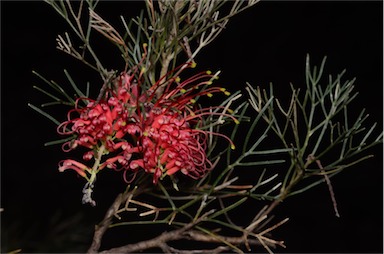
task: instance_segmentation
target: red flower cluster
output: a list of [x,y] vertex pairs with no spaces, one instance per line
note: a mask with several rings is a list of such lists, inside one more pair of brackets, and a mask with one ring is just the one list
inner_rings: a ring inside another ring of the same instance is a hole
[[[69,151],[79,146],[92,149],[83,154],[83,159],[87,161],[94,159],[95,165],[91,168],[73,160],[65,160],[59,163],[59,170],[73,169],[92,183],[98,171],[106,167],[135,173],[142,170],[153,175],[153,182],[156,183],[166,175],[172,175],[179,171],[195,179],[201,177],[213,167],[206,155],[207,141],[209,134],[223,135],[204,130],[204,117],[212,114],[212,107],[196,109],[194,105],[196,96],[206,95],[210,96],[215,92],[222,92],[229,94],[224,89],[216,87],[201,90],[202,86],[209,85],[216,76],[207,71],[196,75],[182,82],[177,77],[165,82],[161,80],[148,89],[142,89],[132,74],[122,73],[114,82],[114,88],[108,91],[103,99],[96,101],[86,98],[77,99],[75,108],[68,113],[68,120],[62,123],[58,128],[59,133],[65,135],[74,135],[74,139],[63,145],[63,151]],[[232,118],[236,123],[237,120],[225,112],[214,114]],[[164,90],[161,96],[155,96],[161,85]],[[82,102],[88,103],[83,107],[78,106]],[[79,117],[72,117],[72,113],[77,113]],[[128,182],[125,173],[123,178]],[[103,161],[103,156],[108,157]]]

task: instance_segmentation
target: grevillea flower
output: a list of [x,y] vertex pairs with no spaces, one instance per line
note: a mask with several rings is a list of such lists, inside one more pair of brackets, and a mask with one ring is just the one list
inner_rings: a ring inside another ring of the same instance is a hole
[[[86,178],[91,187],[98,171],[106,167],[118,170],[124,169],[124,180],[130,182],[125,175],[129,172],[135,173],[141,170],[152,175],[155,184],[164,177],[173,175],[179,172],[194,179],[204,176],[213,166],[212,162],[207,158],[207,141],[210,135],[217,135],[222,136],[228,140],[233,148],[233,144],[231,140],[222,134],[210,132],[205,124],[207,117],[232,118],[234,122],[238,121],[223,108],[217,107],[200,108],[196,107],[196,98],[205,95],[210,96],[218,92],[230,95],[225,89],[211,86],[212,81],[218,77],[209,71],[197,74],[183,81],[176,77],[168,79],[164,77],[146,90],[140,79],[134,81],[134,74],[123,73],[113,82],[114,86],[106,92],[105,96],[98,102],[89,98],[80,98],[76,100],[75,108],[68,113],[68,119],[58,127],[58,133],[65,135],[74,135],[74,139],[63,145],[63,151],[69,151],[79,146],[92,149],[84,153],[83,157],[85,161],[95,160],[92,168],[73,160],[63,160],[59,166],[60,171],[72,168],[80,175]],[[83,102],[87,104],[83,107],[79,106]],[[159,95],[160,89],[164,91]]]
[[[103,99],[97,102],[88,98],[77,98],[74,109],[68,112],[68,120],[58,126],[58,133],[65,135],[76,134],[77,138],[64,144],[62,150],[67,151],[75,148],[79,145],[92,149],[99,145],[109,143],[109,147],[113,152],[114,146],[110,144],[110,140],[122,138],[127,133],[135,133],[137,116],[135,113],[137,105],[137,84],[131,85],[132,77],[124,73],[120,77],[120,81],[115,95],[112,91],[107,100]],[[79,102],[85,102],[88,104],[84,107],[80,107]],[[75,111],[79,115],[76,119],[71,117]]]
[[144,120],[143,129],[143,134],[140,141],[142,152],[142,159],[132,161],[130,165],[131,169],[141,166],[147,172],[154,174],[154,182],[156,183],[161,176],[168,175],[172,175],[179,171],[184,174],[194,178],[199,178],[212,168],[212,164],[207,158],[205,152],[207,135],[190,127],[189,123],[178,113],[163,108],[158,110],[151,110],[148,118]]

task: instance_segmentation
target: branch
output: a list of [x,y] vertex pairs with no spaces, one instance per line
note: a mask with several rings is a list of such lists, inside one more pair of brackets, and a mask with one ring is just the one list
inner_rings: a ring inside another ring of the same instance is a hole
[[[217,243],[221,243],[224,241],[230,243],[234,245],[239,245],[244,244],[245,240],[243,236],[235,237],[231,237],[216,235],[215,236],[204,234],[198,231],[192,230],[188,232],[187,231],[188,238],[185,239],[203,242]],[[250,245],[258,246],[262,245],[259,240],[255,239],[249,239],[247,240]],[[275,247],[275,245],[271,245],[271,247]]]
[[136,252],[148,249],[155,248],[163,248],[166,243],[170,241],[179,240],[185,238],[185,232],[189,230],[196,225],[207,218],[207,216],[215,211],[212,210],[200,216],[201,217],[194,221],[185,225],[184,227],[171,231],[163,233],[159,236],[149,240],[139,242],[134,244],[130,244],[120,247],[114,248],[104,251],[99,253],[125,253]]
[[[197,220],[186,225],[182,228],[173,231],[165,232],[159,236],[152,239],[139,242],[138,243],[130,244],[116,248],[114,248],[100,252],[101,253],[128,253],[137,252],[154,248],[159,248],[163,250],[174,253],[217,253],[228,250],[228,247],[224,246],[220,246],[214,249],[208,250],[181,250],[175,249],[169,246],[167,242],[178,240],[191,240],[201,242],[216,243],[220,243],[227,242],[236,245],[244,244],[244,236],[236,237],[229,237],[217,235],[214,236],[205,234],[195,230],[190,229],[203,220],[207,217],[207,213]],[[255,239],[248,239],[248,244],[255,246],[261,246],[263,245],[259,240]],[[276,247],[276,244],[284,244],[281,242],[270,241],[265,243],[271,247]]]
[[87,252],[88,253],[97,253],[100,247],[102,238],[105,233],[111,224],[113,218],[117,213],[120,207],[129,197],[136,196],[140,194],[145,191],[145,186],[141,186],[130,191],[127,191],[118,195],[113,203],[107,211],[104,218],[99,224],[95,226],[95,230],[92,243],[90,247]]
[[182,254],[200,254],[204,253],[209,254],[214,254],[219,253],[230,250],[230,248],[225,246],[220,246],[214,249],[196,250],[181,250],[173,248],[168,246],[168,248],[166,249],[168,252]]

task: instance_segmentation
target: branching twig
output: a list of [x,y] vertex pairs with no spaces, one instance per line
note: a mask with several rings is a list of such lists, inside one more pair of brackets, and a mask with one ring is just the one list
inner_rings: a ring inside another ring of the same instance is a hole
[[133,195],[138,195],[145,191],[145,187],[143,184],[143,186],[136,188],[131,191],[127,191],[118,195],[113,203],[107,211],[105,215],[103,220],[97,225],[95,226],[95,230],[92,243],[89,249],[88,248],[88,253],[97,253],[100,247],[102,238],[109,226],[111,225],[113,217],[115,216],[120,207],[127,199]]
[[186,225],[181,228],[171,231],[163,233],[159,236],[149,240],[143,241],[133,244],[129,244],[121,247],[113,248],[112,249],[100,252],[101,253],[125,253],[136,252],[153,248],[161,248],[167,242],[181,239],[185,233],[196,225],[205,220],[209,214],[210,214],[214,211],[212,210],[204,214],[198,219]]
[[[188,224],[182,228],[164,233],[159,236],[152,239],[111,249],[100,252],[101,253],[128,253],[137,252],[154,248],[158,248],[170,250],[176,250],[175,248],[169,247],[167,243],[171,241],[182,240],[190,240],[199,242],[216,243],[228,242],[234,245],[241,245],[245,242],[243,237],[227,237],[223,236],[215,235],[215,237],[200,232],[195,230],[190,230],[191,228],[202,220],[203,220],[203,217],[200,217],[201,220]],[[177,250],[176,253],[218,253],[225,250],[228,250],[228,247],[224,246],[220,246],[212,250]],[[259,240],[255,239],[249,239],[248,241],[250,245],[254,246],[258,246],[262,245]],[[271,240],[266,243],[269,247],[275,247],[277,243],[280,245],[284,243]],[[265,236],[264,239],[268,239]]]
[[320,160],[316,160],[314,156],[311,153],[308,157],[308,160],[312,160],[311,161],[315,160],[318,166],[321,170],[321,173],[323,173],[323,175],[327,184],[328,188],[331,198],[336,217],[340,217],[340,215],[338,211],[337,204],[337,203],[333,189],[332,184],[322,165]]

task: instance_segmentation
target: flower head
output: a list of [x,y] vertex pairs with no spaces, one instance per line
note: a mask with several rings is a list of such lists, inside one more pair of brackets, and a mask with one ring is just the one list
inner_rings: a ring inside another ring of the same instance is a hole
[[[145,88],[140,79],[134,80],[134,72],[130,75],[124,71],[114,80],[112,88],[107,91],[105,95],[99,102],[88,98],[80,98],[76,100],[75,108],[68,113],[68,119],[58,127],[58,133],[65,135],[74,135],[74,139],[63,145],[63,150],[68,151],[80,146],[91,149],[84,154],[83,159],[87,161],[94,159],[94,166],[91,168],[69,159],[60,166],[61,171],[69,168],[73,169],[85,178],[94,180],[97,172],[105,167],[117,170],[124,169],[124,179],[128,182],[126,176],[127,172],[135,173],[141,170],[152,175],[155,184],[161,179],[179,172],[194,179],[204,176],[214,166],[207,156],[207,141],[210,135],[224,136],[233,145],[229,138],[221,134],[208,131],[206,118],[216,117],[221,119],[216,122],[221,123],[223,118],[231,118],[236,122],[237,120],[222,107],[211,107],[205,108],[197,107],[197,98],[206,95],[210,97],[215,93],[229,94],[225,89],[211,86],[212,81],[218,77],[210,72],[203,72],[195,75],[183,81],[173,75],[170,79],[162,78],[149,88]],[[81,102],[87,103],[84,107],[80,107]],[[91,174],[90,179],[86,174]]]
[[[140,139],[141,152],[142,152],[141,166],[146,172],[154,174],[153,178],[154,184],[160,178],[166,175],[172,175],[179,171],[184,174],[196,179],[202,176],[212,168],[212,164],[208,159],[206,155],[206,141],[207,135],[191,128],[190,124],[179,112],[175,112],[166,108],[151,110],[148,117],[143,123],[142,135]],[[137,161],[133,161],[133,167],[137,166]]]

